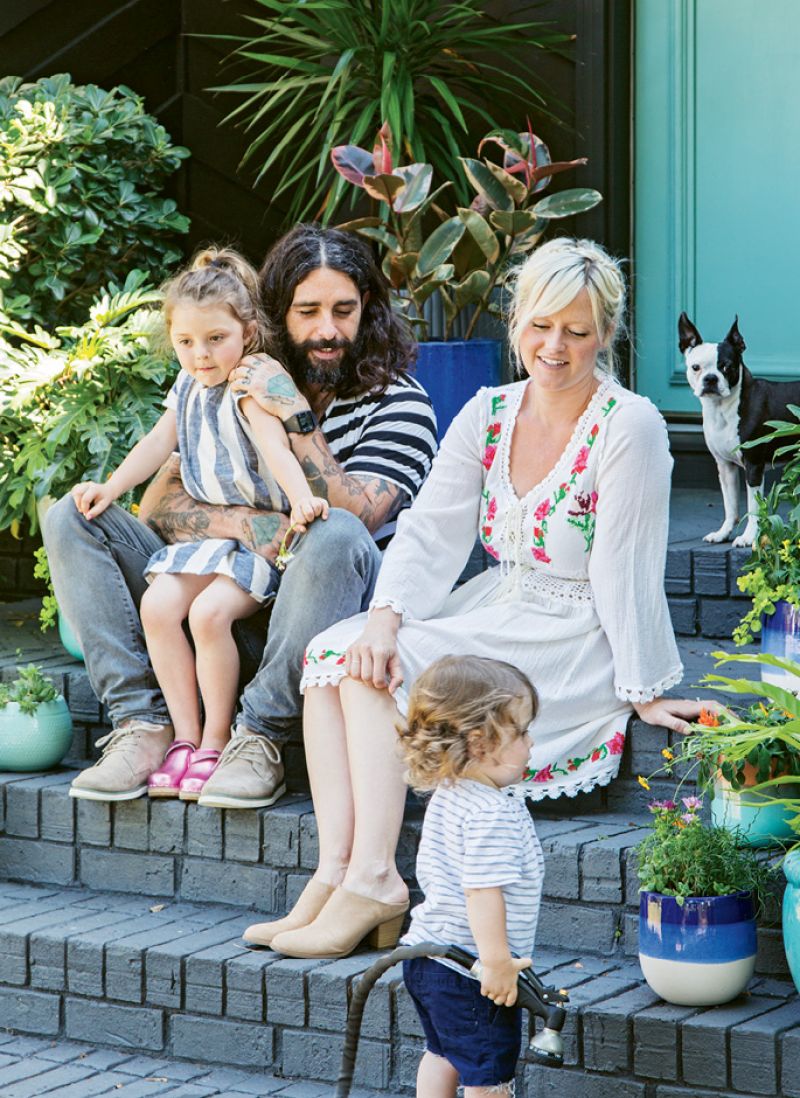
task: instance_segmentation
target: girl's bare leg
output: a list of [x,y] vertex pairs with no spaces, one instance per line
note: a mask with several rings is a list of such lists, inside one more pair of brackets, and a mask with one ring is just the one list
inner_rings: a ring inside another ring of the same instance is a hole
[[188,741],[199,747],[201,737],[201,721],[194,653],[183,629],[183,624],[196,597],[210,584],[214,577],[163,573],[156,576],[141,600],[140,615],[152,666],[165,699],[175,731],[175,740]]
[[416,1093],[418,1098],[456,1098],[458,1083],[458,1072],[449,1061],[426,1050],[421,1060],[418,1069]]
[[398,711],[393,698],[388,692],[348,678],[342,681],[339,690],[346,732],[347,753],[354,811],[353,845],[349,865],[343,883],[349,890],[388,903],[399,903],[408,900],[408,888],[397,870],[395,858],[406,798],[405,769],[399,749],[395,725],[398,718]]
[[239,654],[232,633],[232,622],[251,616],[259,609],[260,604],[227,576],[215,575],[211,582],[194,600],[189,610],[189,624],[195,644],[196,676],[203,702],[205,716],[200,747],[204,750],[223,750],[230,737],[230,729],[238,694]]
[[341,884],[349,862],[353,839],[354,821],[353,796],[350,778],[344,718],[338,688],[333,686],[311,687],[305,693],[303,723],[306,759],[318,831],[319,847],[319,862],[315,877],[321,882],[335,886]]

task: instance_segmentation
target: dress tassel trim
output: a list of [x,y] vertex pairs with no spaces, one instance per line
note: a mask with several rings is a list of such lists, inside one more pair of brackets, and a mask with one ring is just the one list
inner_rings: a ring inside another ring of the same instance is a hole
[[677,684],[682,680],[684,672],[682,663],[678,668],[652,687],[626,687],[615,684],[615,693],[619,699],[633,703],[652,701],[664,694],[666,690]]

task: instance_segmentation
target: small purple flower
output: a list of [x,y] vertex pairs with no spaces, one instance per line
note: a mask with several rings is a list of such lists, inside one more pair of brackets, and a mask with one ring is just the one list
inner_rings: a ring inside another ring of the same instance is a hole
[[648,807],[651,812],[655,813],[663,811],[671,811],[677,807],[674,801],[668,800],[661,801],[657,800],[649,803]]
[[682,814],[680,818],[687,824],[691,824],[697,822],[697,817],[695,813],[690,811],[686,813]]
[[692,813],[699,811],[702,807],[702,799],[696,796],[682,797],[682,804]]

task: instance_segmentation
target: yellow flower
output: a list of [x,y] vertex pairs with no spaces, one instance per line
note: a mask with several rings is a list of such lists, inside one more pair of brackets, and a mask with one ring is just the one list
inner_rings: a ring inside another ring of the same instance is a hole
[[648,781],[642,776],[638,774],[637,780],[642,787],[643,788],[648,791],[650,790],[650,785]]
[[674,761],[674,755],[668,748],[664,748],[661,752],[662,756],[668,761]]
[[138,516],[140,511],[140,507],[137,503],[133,503],[130,509],[130,513],[134,516]]

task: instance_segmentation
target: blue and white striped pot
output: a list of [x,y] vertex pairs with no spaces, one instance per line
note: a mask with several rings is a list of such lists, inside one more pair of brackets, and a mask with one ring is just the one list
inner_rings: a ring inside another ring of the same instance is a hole
[[688,898],[680,906],[675,898],[652,892],[641,892],[640,897],[639,942],[639,959],[645,979],[653,991],[669,1003],[692,1006],[712,1006],[728,1002],[744,991],[754,972],[757,947],[754,903],[751,892],[739,892],[732,895]]

